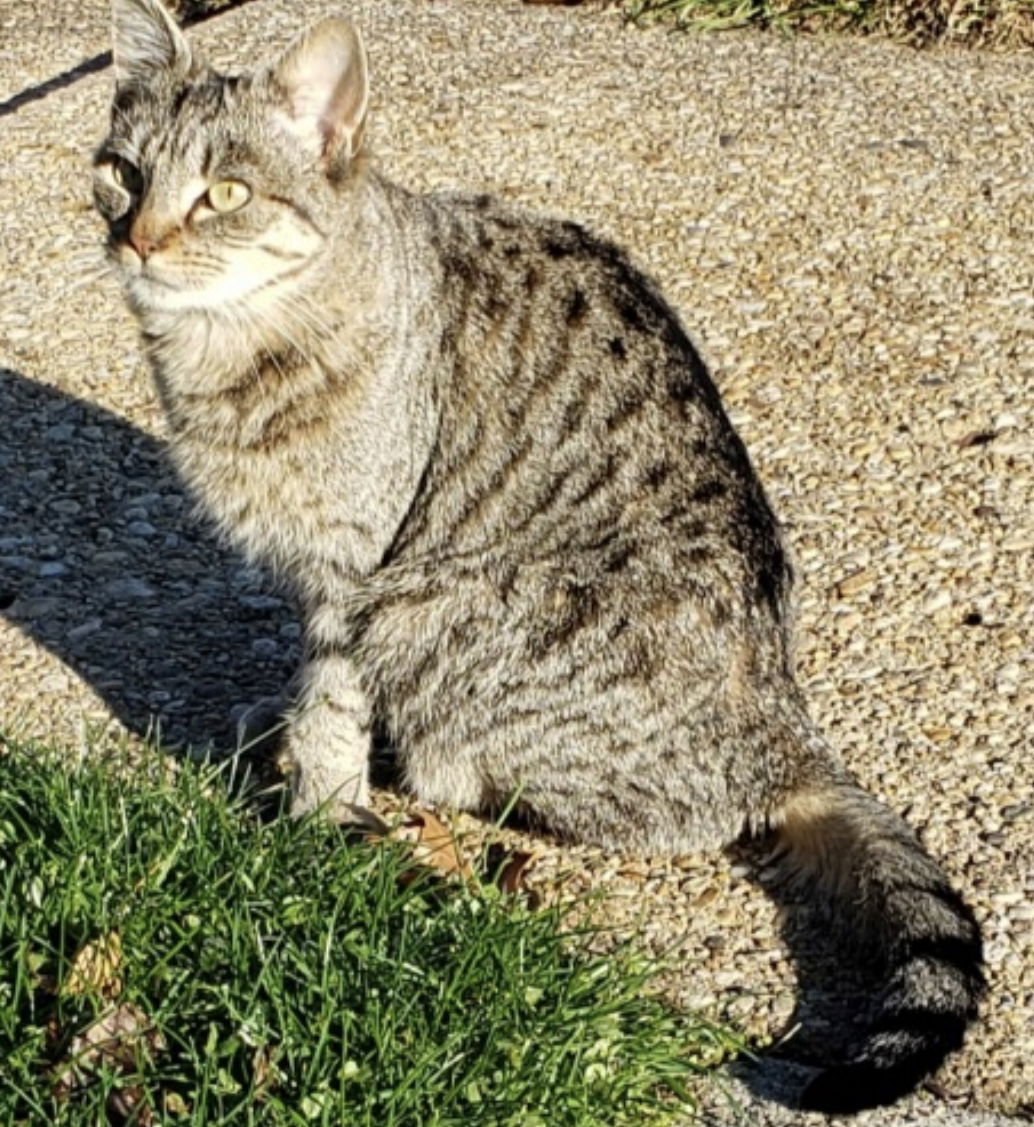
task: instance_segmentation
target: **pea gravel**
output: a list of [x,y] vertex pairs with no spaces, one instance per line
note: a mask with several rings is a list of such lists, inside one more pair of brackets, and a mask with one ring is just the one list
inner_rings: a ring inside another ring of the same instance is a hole
[[[660,279],[705,354],[786,526],[799,571],[799,670],[823,729],[864,782],[907,816],[970,899],[985,928],[991,990],[984,1019],[929,1093],[861,1121],[875,1125],[963,1122],[986,1127],[1034,1109],[1034,693],[1034,443],[1031,438],[1034,365],[1034,95],[1029,56],[912,51],[877,42],[735,34],[703,38],[624,28],[615,12],[490,0],[359,0],[350,7],[368,35],[375,89],[371,136],[385,166],[411,185],[484,187],[532,207],[571,215],[620,240]],[[179,744],[229,743],[231,711],[277,688],[297,660],[298,628],[290,608],[261,576],[212,542],[163,462],[161,419],[117,289],[98,273],[100,228],[89,207],[88,153],[102,134],[110,73],[64,73],[108,48],[106,0],[52,0],[42,20],[33,0],[5,0],[0,27],[0,719],[76,747],[88,736],[153,733]],[[608,920],[674,957],[671,995],[763,1038],[777,1038],[794,1011],[794,981],[772,907],[740,857],[626,858],[524,838],[539,851],[528,883],[546,897],[605,889]],[[260,0],[209,20],[193,32],[218,62],[256,58],[325,9],[313,0]],[[748,1104],[745,1123],[810,1122],[814,1117]],[[728,1123],[739,1113],[712,1092],[707,1114]]]

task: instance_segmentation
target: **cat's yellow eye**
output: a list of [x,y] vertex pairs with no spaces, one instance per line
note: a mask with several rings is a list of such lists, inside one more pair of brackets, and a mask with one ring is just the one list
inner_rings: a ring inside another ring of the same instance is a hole
[[227,180],[217,182],[211,186],[206,194],[206,202],[215,212],[226,213],[238,210],[248,203],[251,198],[251,190],[244,183],[234,180]]

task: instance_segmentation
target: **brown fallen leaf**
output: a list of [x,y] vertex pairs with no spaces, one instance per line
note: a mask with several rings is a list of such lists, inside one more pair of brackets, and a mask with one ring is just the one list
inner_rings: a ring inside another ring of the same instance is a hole
[[163,1105],[166,1113],[176,1116],[185,1116],[190,1114],[190,1107],[179,1093],[167,1091],[163,1093]]
[[508,894],[515,894],[523,889],[525,875],[537,859],[538,854],[530,852],[514,851],[498,870],[498,874],[495,881],[500,890]]
[[258,1102],[265,1100],[270,1092],[276,1088],[279,1080],[279,1074],[273,1061],[274,1053],[269,1045],[261,1045],[256,1048],[252,1061],[253,1075],[253,1097]]
[[66,995],[77,995],[87,993],[96,993],[109,1000],[117,996],[122,991],[122,982],[119,973],[122,961],[121,941],[118,933],[113,931],[106,935],[85,945],[74,957],[70,971],[61,988],[61,992]]
[[116,1122],[128,1123],[131,1119],[134,1127],[150,1127],[154,1122],[153,1108],[146,1102],[144,1089],[139,1085],[129,1085],[111,1091],[107,1100],[107,1110],[110,1118],[115,1118]]
[[[65,1098],[89,1083],[96,1074],[103,1069],[123,1075],[128,1079],[139,1075],[142,1068],[164,1048],[164,1040],[150,1018],[138,1007],[127,1001],[106,1010],[84,1031],[73,1038],[68,1059],[58,1068],[53,1090],[56,1097]],[[113,1091],[109,1097],[109,1112],[121,1119],[132,1118],[134,1123],[143,1127],[153,1122],[153,1112],[146,1100],[146,1093],[141,1085],[131,1082]]]
[[473,874],[470,864],[463,856],[452,832],[436,817],[428,811],[420,811],[412,815],[390,832],[389,837],[413,845],[413,858],[420,863],[450,876],[457,875],[466,880],[472,879]]

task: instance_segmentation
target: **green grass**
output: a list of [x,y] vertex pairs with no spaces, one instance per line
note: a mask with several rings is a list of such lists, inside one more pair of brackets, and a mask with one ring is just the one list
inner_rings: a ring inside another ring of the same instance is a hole
[[623,0],[624,11],[633,22],[664,20],[688,31],[716,31],[753,26],[783,31],[831,31],[881,35],[919,47],[935,44],[947,44],[1011,48],[1034,46],[1034,0]]
[[[89,1126],[120,1121],[189,1125],[248,1124],[409,1127],[594,1127],[670,1122],[686,1105],[686,1080],[734,1047],[728,1035],[673,1012],[650,990],[652,969],[626,947],[606,956],[590,954],[586,935],[565,933],[556,911],[534,912],[486,885],[472,888],[414,869],[402,845],[352,845],[320,821],[259,820],[227,795],[218,770],[185,766],[175,771],[161,756],[146,757],[132,771],[94,752],[72,767],[40,749],[0,739],[0,1124]],[[76,953],[102,949],[114,934],[122,947],[120,965],[89,980]],[[102,1051],[84,1049],[83,1032],[113,1024],[113,1011],[129,1028]],[[73,1081],[68,1062],[78,1052],[80,1069]]]
[[[1034,46],[1034,0],[610,0],[606,7],[619,5],[635,23],[655,18],[670,20],[674,25],[692,31],[716,31],[752,26],[783,31],[830,31],[882,35],[918,47],[945,44],[1013,49]],[[236,0],[169,0],[171,8],[188,23],[219,12]]]

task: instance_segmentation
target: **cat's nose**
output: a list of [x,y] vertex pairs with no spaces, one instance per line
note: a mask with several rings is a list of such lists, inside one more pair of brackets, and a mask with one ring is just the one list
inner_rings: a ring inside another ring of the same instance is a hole
[[134,226],[129,232],[128,241],[141,259],[147,259],[158,248],[159,240],[151,234]]
[[138,220],[131,225],[127,240],[143,261],[159,250],[168,242],[170,231],[159,231],[155,226]]

